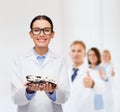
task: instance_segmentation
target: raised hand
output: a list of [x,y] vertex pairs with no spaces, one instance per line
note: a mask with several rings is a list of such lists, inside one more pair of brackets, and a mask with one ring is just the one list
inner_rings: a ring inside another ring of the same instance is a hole
[[83,83],[86,88],[93,88],[94,86],[94,82],[89,73],[88,71],[87,74],[83,79]]

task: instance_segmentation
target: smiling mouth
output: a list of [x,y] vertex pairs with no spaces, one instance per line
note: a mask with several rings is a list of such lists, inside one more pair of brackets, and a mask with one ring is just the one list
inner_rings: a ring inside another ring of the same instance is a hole
[[38,41],[42,43],[46,42],[47,39],[39,38],[41,39],[37,39]]

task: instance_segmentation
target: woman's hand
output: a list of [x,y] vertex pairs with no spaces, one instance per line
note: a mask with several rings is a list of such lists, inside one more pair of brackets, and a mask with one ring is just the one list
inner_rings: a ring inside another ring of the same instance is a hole
[[47,82],[46,84],[33,84],[35,83],[27,84],[26,82],[25,86],[27,86],[27,89],[26,89],[28,93],[30,93],[38,91],[44,91],[50,93],[54,92],[55,89],[57,89],[53,87],[52,84],[51,84]]

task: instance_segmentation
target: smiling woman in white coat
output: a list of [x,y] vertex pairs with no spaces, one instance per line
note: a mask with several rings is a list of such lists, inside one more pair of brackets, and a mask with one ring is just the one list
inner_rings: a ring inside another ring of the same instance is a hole
[[[31,29],[29,33],[31,38],[33,41],[35,46],[25,55],[16,57],[14,60],[13,67],[13,71],[11,75],[11,90],[12,94],[11,94],[13,102],[17,105],[17,112],[62,112],[62,109],[61,104],[62,104],[67,101],[67,100],[69,96],[69,80],[68,76],[67,63],[65,58],[57,55],[50,50],[48,46],[50,41],[54,37],[53,24],[50,18],[44,15],[40,15],[35,17],[32,21],[30,25],[30,29]],[[30,83],[26,82],[26,76],[29,75],[45,77],[52,80],[53,81],[55,81],[56,87],[53,87],[51,83],[46,82],[42,84]]]

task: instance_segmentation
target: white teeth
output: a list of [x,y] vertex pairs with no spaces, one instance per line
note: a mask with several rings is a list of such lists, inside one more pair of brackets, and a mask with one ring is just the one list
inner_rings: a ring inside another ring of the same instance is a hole
[[38,39],[40,43],[41,42],[45,42],[47,40],[45,39]]

